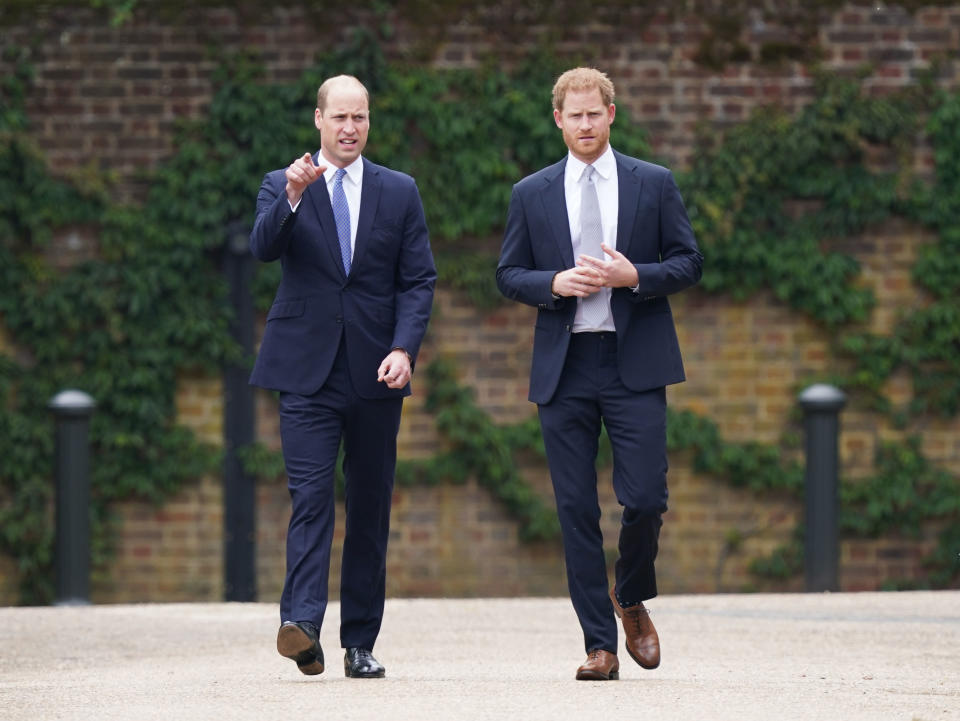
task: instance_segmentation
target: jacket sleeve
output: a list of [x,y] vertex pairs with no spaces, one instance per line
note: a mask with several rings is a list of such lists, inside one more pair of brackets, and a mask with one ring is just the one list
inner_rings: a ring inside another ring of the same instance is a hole
[[430,317],[437,274],[429,242],[429,237],[422,202],[415,183],[411,182],[402,231],[402,243],[396,275],[396,322],[391,347],[403,348],[411,357],[411,362],[415,363]]
[[545,269],[537,268],[524,203],[521,194],[515,185],[509,207],[502,246],[496,274],[497,285],[501,293],[507,298],[543,309],[559,309],[566,303],[564,298],[554,298],[551,289],[553,278],[561,269]]
[[632,295],[635,300],[647,300],[653,297],[664,296],[681,291],[696,284],[701,277],[703,257],[699,251],[685,207],[672,173],[667,171],[664,175],[659,197],[660,227],[660,262],[636,264],[639,281],[637,292]]
[[279,258],[285,250],[289,241],[290,234],[298,216],[290,207],[285,191],[285,175],[281,169],[265,175],[257,196],[256,217],[250,237],[250,249],[255,258],[265,262],[273,261]]

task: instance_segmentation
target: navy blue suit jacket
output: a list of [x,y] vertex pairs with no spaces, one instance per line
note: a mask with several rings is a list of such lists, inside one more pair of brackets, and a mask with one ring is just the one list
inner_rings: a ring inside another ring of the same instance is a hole
[[[643,391],[683,381],[685,376],[671,310],[666,296],[694,285],[701,277],[702,260],[681,196],[670,171],[665,168],[615,152],[618,177],[619,204],[616,248],[636,266],[640,282],[637,294],[627,287],[613,289],[611,302],[618,343],[618,362],[621,379],[629,390]],[[554,299],[550,288],[555,273],[575,266],[564,192],[565,159],[521,180],[513,189],[497,273],[497,285],[506,297],[537,307],[529,400],[539,404],[548,403],[555,392],[565,360],[576,310],[576,297]]]
[[393,348],[404,348],[415,362],[429,320],[436,276],[421,199],[412,177],[375,164],[364,158],[359,220],[350,275],[345,275],[329,194],[322,178],[306,188],[296,212],[291,212],[285,191],[285,168],[266,174],[257,198],[257,215],[249,241],[253,255],[261,261],[281,260],[282,279],[267,318],[263,341],[249,382],[268,389],[310,395],[318,391],[327,378],[341,342],[345,342],[353,385],[360,398],[374,399],[410,395],[410,386],[393,390],[377,380],[378,367]]

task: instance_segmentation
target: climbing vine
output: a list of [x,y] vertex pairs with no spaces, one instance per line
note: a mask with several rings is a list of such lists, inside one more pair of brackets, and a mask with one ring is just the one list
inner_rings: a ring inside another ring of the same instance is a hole
[[[178,373],[194,367],[214,374],[224,362],[239,360],[227,331],[230,314],[218,262],[227,226],[237,220],[250,222],[261,174],[316,146],[316,136],[309,113],[320,80],[338,71],[362,76],[377,100],[371,157],[418,176],[440,260],[457,257],[457,238],[485,233],[497,223],[513,179],[559,153],[562,145],[555,136],[534,129],[533,105],[548,103],[550,65],[540,58],[515,71],[522,82],[493,66],[480,73],[388,69],[375,42],[362,33],[356,43],[307,71],[299,82],[281,87],[263,84],[255,57],[224,58],[208,117],[180,129],[177,154],[155,172],[147,200],[136,206],[117,205],[95,182],[82,186],[50,177],[41,154],[27,141],[27,119],[21,108],[32,74],[22,54],[2,86],[0,160],[0,315],[13,351],[0,357],[0,384],[5,406],[0,418],[0,453],[5,459],[0,475],[0,551],[17,559],[22,600],[31,603],[47,601],[52,594],[52,421],[45,404],[62,387],[82,387],[98,401],[91,425],[94,566],[101,569],[111,549],[110,507],[120,499],[138,498],[160,503],[187,481],[217,467],[218,452],[199,443],[190,431],[176,423],[174,395]],[[77,228],[97,241],[91,259],[62,269],[52,248],[56,233]],[[531,537],[543,534],[543,513],[523,511],[530,496],[499,494],[529,525]],[[266,266],[260,287],[276,286],[275,269]],[[457,109],[469,99],[487,112],[464,114]],[[452,191],[461,177],[473,197]],[[487,440],[491,449],[504,436],[496,433]],[[490,144],[507,149],[490,157]],[[475,136],[486,139],[482,146],[466,141]],[[636,131],[631,148],[643,147]]]
[[[93,552],[98,567],[110,550],[110,506],[119,499],[138,498],[160,502],[181,485],[215,467],[217,452],[198,443],[191,432],[175,423],[174,394],[178,372],[194,366],[213,373],[233,352],[226,333],[225,295],[210,254],[219,242],[221,217],[205,211],[205,196],[194,195],[184,157],[178,158],[158,177],[145,206],[135,208],[112,205],[107,197],[50,177],[41,154],[18,132],[25,127],[19,105],[29,73],[23,68],[3,85],[0,137],[0,317],[13,345],[13,354],[1,356],[0,381],[5,410],[0,416],[0,454],[5,459],[0,474],[0,549],[17,559],[23,601],[44,602],[51,595],[51,540],[52,420],[46,404],[58,390],[80,386],[95,398],[98,406],[91,422]],[[85,227],[100,238],[97,257],[63,270],[55,263],[54,230]]]
[[[960,188],[960,94],[936,90],[925,81],[882,99],[865,95],[855,80],[821,74],[814,101],[793,117],[768,109],[725,134],[722,141],[704,145],[691,171],[679,179],[689,203],[691,218],[707,259],[701,288],[745,299],[762,288],[834,331],[833,354],[846,364],[831,379],[852,393],[861,394],[900,427],[930,411],[954,418],[960,408],[960,295],[957,282],[960,216],[957,199]],[[929,465],[914,434],[902,441],[881,446],[875,459],[876,473],[869,478],[843,481],[843,531],[850,535],[916,532],[927,522],[947,524],[930,559],[930,585],[946,585],[960,573],[956,555],[959,479]],[[922,249],[914,268],[914,280],[932,296],[929,305],[903,309],[891,334],[885,336],[860,330],[874,303],[873,292],[861,284],[856,261],[837,247],[848,237],[864,234],[896,215],[913,219],[937,234],[935,241]],[[791,543],[752,565],[757,575],[782,578],[795,574],[802,565],[802,534],[798,528]],[[933,180],[912,176],[912,145],[924,126],[937,162]],[[907,409],[894,408],[884,394],[884,385],[898,369],[906,369],[913,378],[913,397]]]
[[930,94],[933,102],[926,130],[934,148],[935,176],[931,184],[917,184],[904,212],[938,234],[937,242],[922,249],[913,270],[914,281],[931,295],[932,303],[903,315],[890,335],[856,334],[844,339],[841,348],[850,355],[861,358],[850,377],[851,384],[882,399],[882,389],[892,373],[901,368],[908,369],[913,381],[914,397],[907,412],[915,414],[931,411],[952,417],[960,411],[960,259],[960,94],[939,91]]
[[[518,423],[498,425],[474,402],[472,389],[457,382],[455,366],[449,360],[437,359],[427,367],[427,409],[433,413],[444,450],[427,460],[399,462],[396,481],[401,485],[452,482],[462,483],[471,478],[490,490],[519,521],[521,537],[526,540],[550,540],[559,533],[555,514],[519,473],[517,459],[523,452],[545,457],[536,415]],[[933,521],[943,525],[938,546],[925,561],[930,573],[927,583],[935,588],[949,585],[957,575],[956,548],[960,501],[956,478],[932,465],[922,454],[919,438],[913,436],[902,442],[885,442],[877,451],[875,474],[861,480],[844,479],[841,486],[841,530],[850,536],[873,537],[891,533],[917,537],[924,524]],[[758,492],[777,491],[799,499],[803,491],[803,467],[782,447],[754,442],[727,442],[715,422],[689,411],[668,410],[668,451],[689,453],[694,471],[726,480],[734,486]],[[791,541],[766,558],[754,559],[750,569],[760,577],[782,580],[802,571],[802,529],[798,528]],[[601,466],[610,462],[609,444],[603,436],[599,458]],[[735,545],[741,540],[736,533],[727,541]],[[273,472],[279,474],[283,467],[274,465]]]
[[[510,70],[492,64],[466,71],[387,65],[370,35],[360,35],[354,44],[321,60],[291,85],[265,85],[256,56],[223,58],[208,116],[181,128],[176,155],[155,172],[149,196],[138,206],[118,206],[98,185],[55,180],[28,139],[23,100],[29,90],[31,71],[22,56],[0,85],[0,315],[12,349],[0,357],[0,455],[0,551],[17,559],[23,601],[39,603],[51,597],[51,421],[45,403],[62,387],[82,386],[98,400],[91,430],[94,449],[93,508],[96,560],[101,567],[110,550],[110,507],[120,499],[141,498],[160,503],[185,482],[215,468],[219,455],[175,422],[174,393],[178,373],[193,366],[212,372],[238,355],[226,332],[229,314],[217,263],[225,227],[234,220],[249,222],[261,174],[317,146],[309,112],[319,80],[337,71],[361,76],[374,96],[369,156],[418,178],[443,283],[464,290],[479,306],[498,301],[492,270],[512,182],[562,156],[563,143],[548,120],[549,90],[560,65],[550,54],[539,54]],[[919,85],[896,97],[866,98],[855,81],[823,75],[811,104],[794,117],[768,110],[704,145],[689,173],[677,174],[707,260],[702,290],[744,298],[763,289],[837,333],[836,353],[848,363],[837,382],[883,403],[883,386],[895,370],[906,367],[914,378],[913,416],[933,411],[955,417],[960,397],[960,267],[960,96]],[[478,480],[518,518],[523,538],[548,539],[556,536],[556,517],[517,472],[516,453],[542,451],[535,419],[499,427],[478,407],[449,364],[438,362],[427,368],[428,404],[446,446],[431,460],[400,463],[398,483]],[[874,477],[844,484],[844,530],[861,535],[913,531],[930,521],[946,524],[940,544],[929,560],[931,585],[949,585],[957,576],[958,480],[928,463],[915,439],[880,448]],[[873,306],[873,294],[859,282],[857,264],[838,243],[897,214],[919,221],[937,236],[916,262],[915,279],[932,294],[929,306],[906,310],[890,336],[857,332]],[[753,490],[799,493],[803,476],[782,445],[725,442],[716,423],[688,412],[670,413],[669,448],[690,450],[695,468]],[[64,270],[51,257],[55,234],[66,228],[86,228],[98,241],[95,257]],[[911,178],[903,158],[922,129],[935,150],[936,174],[933,180]],[[642,133],[621,111],[615,133],[616,147],[632,155],[650,156]],[[798,542],[754,566],[768,576],[795,573],[802,551]],[[268,303],[277,283],[275,264],[263,268],[257,283],[261,305]],[[276,456],[254,447],[246,455],[252,468],[277,470]],[[888,159],[885,170],[871,169],[867,153]]]

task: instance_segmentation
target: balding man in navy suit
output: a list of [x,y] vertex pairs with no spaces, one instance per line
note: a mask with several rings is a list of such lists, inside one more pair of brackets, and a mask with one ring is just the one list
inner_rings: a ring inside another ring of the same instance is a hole
[[[587,659],[576,671],[577,680],[606,680],[619,678],[616,614],[622,618],[628,654],[643,668],[656,668],[660,661],[660,641],[643,602],[657,595],[654,563],[663,513],[667,507],[666,409],[665,386],[685,380],[677,337],[667,296],[694,285],[700,279],[702,260],[678,189],[669,170],[613,151],[608,140],[615,113],[613,84],[606,75],[592,68],[577,68],[561,75],[553,89],[554,118],[569,150],[568,157],[516,183],[512,195],[497,273],[498,286],[505,296],[537,308],[529,399],[537,404],[562,532],[570,594],[584,634]],[[595,465],[601,424],[606,427],[613,451],[613,487],[623,509],[614,587],[608,590]]]
[[320,133],[320,150],[265,176],[257,200],[257,214],[250,241],[253,254],[263,262],[281,260],[283,276],[269,315],[250,383],[279,392],[281,438],[293,507],[287,537],[287,570],[280,606],[281,624],[277,639],[278,653],[294,660],[303,674],[314,675],[325,670],[319,634],[326,608],[330,553],[334,522],[334,479],[338,450],[343,440],[346,519],[340,585],[341,616],[340,635],[346,676],[356,678],[383,678],[385,670],[372,654],[384,610],[386,554],[402,398],[410,394],[410,378],[430,315],[436,275],[421,201],[413,179],[362,158],[370,123],[368,92],[356,77],[338,76],[325,81],[318,91],[315,124]]

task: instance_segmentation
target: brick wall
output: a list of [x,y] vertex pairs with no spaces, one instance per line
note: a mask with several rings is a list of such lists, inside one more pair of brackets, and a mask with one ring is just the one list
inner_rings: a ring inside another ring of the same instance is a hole
[[[210,48],[261,50],[268,81],[287,82],[297,77],[320,49],[347,36],[348,28],[334,32],[296,10],[274,10],[246,24],[229,10],[209,11],[184,23],[160,23],[141,18],[122,28],[110,28],[98,13],[73,10],[40,14],[31,23],[3,29],[3,46],[28,48],[37,79],[28,99],[28,110],[36,135],[53,167],[63,169],[91,164],[113,171],[137,189],[136,170],[156,164],[173,151],[172,132],[177,121],[201,115],[209,103],[216,60]],[[634,18],[615,27],[585,23],[569,29],[557,46],[561,53],[601,65],[618,85],[618,104],[628,107],[632,118],[649,130],[654,153],[675,165],[687,165],[693,151],[695,129],[704,121],[718,128],[742,121],[759,105],[775,102],[793,111],[812,97],[812,78],[807,68],[797,63],[734,63],[714,71],[694,62],[705,28],[696,18],[654,18]],[[874,68],[864,83],[879,94],[911,82],[935,60],[946,59],[938,75],[940,84],[957,86],[960,69],[955,50],[960,44],[960,5],[906,12],[893,5],[848,5],[826,17],[817,33],[825,68],[854,73],[870,62]],[[434,53],[436,65],[472,67],[501,52],[516,54],[516,48],[477,28],[456,26]],[[785,32],[773,23],[748,22],[741,38],[753,57],[759,57],[763,44]],[[411,43],[421,29],[400,24],[392,54]],[[544,28],[531,27],[525,36],[530,42],[545,34]],[[0,58],[0,69],[6,70],[8,60]]]
[[[245,25],[230,11],[210,11],[203,22],[164,24],[140,17],[124,29],[111,28],[93,12],[57,12],[4,31],[3,44],[29,47],[37,75],[28,103],[35,138],[59,171],[93,164],[116,173],[129,197],[142,193],[136,173],[173,153],[171,130],[178,120],[202,115],[211,93],[209,45],[263,49],[268,80],[289,81],[308,65],[319,44],[303,14],[283,9]],[[721,128],[745,119],[758,105],[774,102],[794,111],[812,96],[811,74],[800,64],[734,63],[719,71],[693,62],[704,27],[695,18],[656,18],[641,27],[579,26],[562,39],[560,49],[601,65],[618,84],[618,103],[649,131],[655,155],[680,168],[690,162],[699,123]],[[669,390],[670,403],[714,418],[727,439],[774,441],[789,427],[799,384],[832,368],[827,332],[763,293],[742,303],[692,290],[673,300],[689,381]],[[387,584],[390,595],[493,595],[566,593],[558,545],[519,543],[514,522],[487,492],[474,484],[396,489]],[[693,471],[685,453],[671,457],[671,509],[665,518],[659,567],[662,592],[737,590],[756,584],[746,571],[749,560],[787,540],[803,509],[789,498],[759,497]],[[222,597],[221,493],[218,478],[203,478],[159,509],[135,502],[122,505],[118,557],[95,578],[94,597],[101,601],[217,599]],[[909,83],[936,58],[945,57],[937,82],[959,86],[960,5],[906,13],[895,6],[850,5],[825,17],[817,32],[826,68],[851,72],[870,61],[866,86],[880,94]],[[456,293],[441,289],[420,365],[441,354],[453,356],[480,403],[498,423],[512,422],[535,411],[525,400],[534,311],[513,305],[482,314]],[[875,289],[879,302],[867,326],[888,331],[901,309],[927,301],[909,278],[914,255],[932,237],[906,222],[893,222],[846,241],[844,248],[863,265],[862,281]],[[922,574],[918,559],[932,547],[932,529],[923,538],[844,541],[840,581],[847,590],[875,588],[887,577],[910,578]],[[290,508],[282,478],[258,486],[258,580],[262,599],[277,599],[282,581],[284,534]],[[903,434],[852,402],[842,416],[841,459],[844,474],[854,478],[870,472],[877,443]],[[177,406],[180,419],[206,439],[219,443],[222,411],[219,380],[185,376],[180,380]],[[422,409],[426,381],[421,376],[405,406],[399,447],[404,458],[431,455],[438,443],[432,420]],[[483,30],[459,24],[434,51],[437,65],[471,66],[499,47]],[[932,419],[924,427],[923,449],[933,462],[960,475],[960,421]],[[279,447],[275,405],[269,393],[258,395],[258,434],[267,445]],[[606,472],[601,483],[604,528],[613,550],[619,514]],[[783,28],[753,22],[741,38],[753,55]],[[544,468],[530,461],[524,474],[550,502],[550,483]],[[13,599],[13,564],[0,558],[0,602]],[[909,393],[909,378],[896,377],[888,389],[895,399]],[[914,156],[918,169],[932,168],[930,149],[920,146]],[[393,54],[411,42],[412,31],[400,25]],[[724,541],[735,530],[745,541],[733,552]],[[335,592],[338,574],[337,560],[330,577]],[[11,347],[0,332],[0,349]]]

